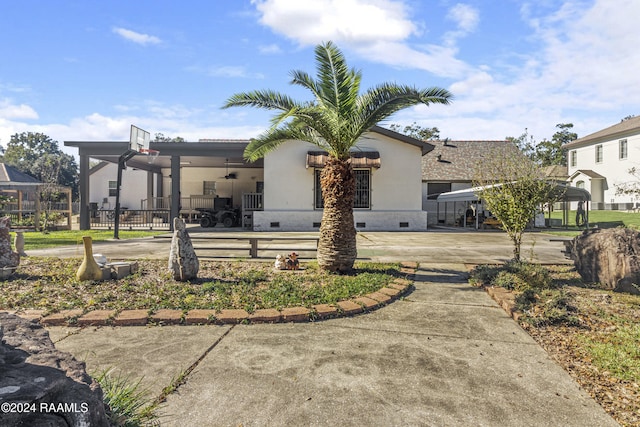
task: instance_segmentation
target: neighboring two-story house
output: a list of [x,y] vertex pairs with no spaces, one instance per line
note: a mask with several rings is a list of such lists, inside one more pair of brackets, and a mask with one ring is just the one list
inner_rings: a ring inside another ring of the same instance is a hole
[[617,186],[636,180],[628,171],[640,165],[640,116],[627,119],[615,125],[578,139],[566,144],[563,148],[567,150],[569,183],[573,186],[585,189],[591,193],[593,210],[616,209],[624,210],[634,208],[640,201],[632,195],[616,195]]

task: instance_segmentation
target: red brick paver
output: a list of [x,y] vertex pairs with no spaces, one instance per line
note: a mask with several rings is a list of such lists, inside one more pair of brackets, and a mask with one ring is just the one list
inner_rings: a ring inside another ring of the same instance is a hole
[[360,305],[352,301],[348,300],[344,301],[341,301],[337,303],[338,306],[342,311],[345,315],[351,315],[360,313],[363,311],[363,307]]
[[81,317],[77,321],[77,326],[103,326],[107,325],[111,323],[111,318],[115,315],[115,310],[95,310],[89,312]]
[[252,323],[275,323],[281,321],[281,314],[278,310],[272,309],[259,309],[250,314],[248,318]]
[[215,314],[216,319],[218,323],[229,324],[236,324],[248,319],[249,315],[245,310],[237,309],[223,309]]
[[319,304],[317,305],[313,305],[312,307],[316,317],[319,319],[325,319],[337,316],[338,312],[337,308],[331,305],[325,304]]
[[148,310],[136,309],[138,310],[124,310],[119,313],[112,321],[112,325],[117,326],[143,326],[147,324],[148,320]]
[[75,320],[83,314],[83,310],[79,309],[74,309],[72,310],[64,310],[53,314],[46,317],[41,320],[41,323],[48,326],[66,326],[71,319],[71,324],[75,324]]
[[310,317],[310,310],[304,307],[288,307],[281,310],[282,320],[286,322],[299,322],[308,321]]
[[180,310],[165,309],[161,309],[156,312],[150,316],[151,321],[158,323],[167,325],[168,324],[178,324],[182,323],[182,311]]
[[377,308],[380,304],[379,302],[370,298],[364,296],[353,299],[352,301],[360,305],[365,309],[367,310],[371,310]]
[[185,317],[185,324],[189,325],[200,324],[208,324],[212,323],[212,320],[215,320],[215,316],[216,310],[198,309],[194,309],[189,311]]

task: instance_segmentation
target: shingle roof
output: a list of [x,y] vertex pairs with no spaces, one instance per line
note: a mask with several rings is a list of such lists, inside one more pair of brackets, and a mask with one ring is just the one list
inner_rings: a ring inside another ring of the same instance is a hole
[[557,165],[550,165],[552,166],[547,166],[542,169],[544,176],[551,178],[558,178],[565,179],[569,177],[568,170],[567,166]]
[[570,178],[573,179],[578,175],[581,174],[588,176],[589,178],[596,179],[605,179],[607,178],[598,173],[592,170],[576,170],[578,171],[574,172]]
[[26,174],[11,166],[7,165],[3,163],[0,163],[0,183],[30,183],[39,184],[40,182],[35,178],[30,175]]
[[434,150],[430,152],[422,157],[422,181],[444,181],[448,182],[463,181],[471,181],[474,177],[474,172],[478,164],[486,153],[495,150],[517,150],[517,148],[512,142],[506,141],[428,141],[435,146]]
[[573,141],[569,143],[565,144],[563,148],[568,149],[577,147],[612,137],[623,136],[626,134],[640,133],[640,116],[636,116],[604,129]]

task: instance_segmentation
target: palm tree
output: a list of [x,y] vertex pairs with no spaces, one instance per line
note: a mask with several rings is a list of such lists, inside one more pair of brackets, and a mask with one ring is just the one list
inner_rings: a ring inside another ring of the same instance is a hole
[[362,135],[375,125],[400,110],[414,105],[435,103],[448,104],[452,96],[447,90],[435,87],[422,90],[392,83],[383,83],[360,94],[361,71],[348,68],[342,52],[330,41],[315,47],[317,74],[316,80],[304,71],[293,71],[291,83],[308,89],[313,95],[313,101],[297,101],[284,94],[269,90],[255,91],[235,94],[229,98],[223,107],[246,106],[279,111],[272,119],[270,128],[247,145],[244,155],[247,160],[254,161],[261,158],[284,142],[294,140],[312,143],[329,153],[328,159],[320,177],[324,208],[320,229],[317,259],[321,269],[336,272],[345,272],[351,270],[357,255],[353,208],[355,193],[355,177],[350,161],[350,149],[355,146]]

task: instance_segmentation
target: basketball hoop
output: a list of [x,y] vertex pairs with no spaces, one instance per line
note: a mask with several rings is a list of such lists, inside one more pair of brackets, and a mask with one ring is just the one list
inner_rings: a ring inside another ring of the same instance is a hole
[[159,155],[160,151],[148,148],[140,148],[139,153],[143,154],[148,156],[148,163],[153,164]]

